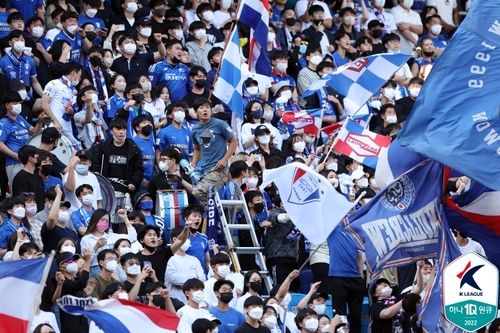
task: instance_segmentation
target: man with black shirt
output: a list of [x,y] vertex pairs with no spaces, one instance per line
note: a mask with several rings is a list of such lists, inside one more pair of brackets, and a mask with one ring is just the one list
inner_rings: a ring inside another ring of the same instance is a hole
[[385,49],[382,43],[380,38],[382,35],[382,29],[385,25],[377,20],[373,20],[368,23],[367,28],[368,26],[368,34],[372,41],[372,54],[378,54],[385,53]]
[[415,77],[409,80],[408,86],[408,90],[411,95],[406,97],[396,100],[395,104],[401,106],[402,109],[401,114],[405,116],[409,116],[416,100],[423,85],[424,81],[418,77]]
[[55,127],[49,127],[43,130],[41,138],[41,142],[38,148],[51,154],[52,166],[52,170],[51,175],[55,177],[61,177],[61,174],[66,174],[68,170],[68,166],[61,162],[57,156],[50,152],[58,146],[59,140],[61,136],[59,132]]
[[151,19],[152,31],[154,33],[159,33],[162,35],[162,39],[168,39],[167,32],[167,23],[164,18],[167,8],[167,4],[165,0],[151,0],[149,3],[149,7],[151,11],[152,15]]
[[14,196],[29,192],[35,193],[37,206],[37,212],[44,209],[44,202],[45,194],[44,183],[42,177],[35,173],[39,152],[38,148],[28,145],[27,145],[20,148],[18,152],[19,159],[23,165],[23,169],[19,171],[13,180],[13,184],[12,193]]
[[150,265],[154,270],[159,281],[163,283],[167,264],[168,261],[173,255],[184,243],[186,241],[189,234],[189,229],[191,225],[191,221],[186,221],[183,232],[179,236],[175,242],[171,246],[167,246],[159,251],[158,248],[160,236],[160,228],[156,226],[145,225],[139,230],[137,238],[144,248],[143,251],[138,254],[140,259],[145,267],[149,261]]
[[189,78],[192,83],[192,90],[185,95],[183,99],[188,104],[191,109],[195,100],[199,98],[204,98],[208,99],[209,92],[205,91],[204,87],[205,87],[206,83],[207,71],[201,66],[193,66],[189,71]]

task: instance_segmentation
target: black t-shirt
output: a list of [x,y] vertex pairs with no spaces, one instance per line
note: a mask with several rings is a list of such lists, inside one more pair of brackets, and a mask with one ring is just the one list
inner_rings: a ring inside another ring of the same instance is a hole
[[[89,329],[89,323],[87,318],[83,316],[79,316],[71,315],[61,310],[60,313],[61,328],[61,332],[82,333],[87,333]],[[63,284],[61,292],[61,296],[68,295],[79,297],[84,297],[83,290],[86,286],[89,278],[89,272],[85,271],[82,271],[79,277],[76,277],[75,280],[70,280],[66,279]]]
[[[148,304],[149,302],[148,298],[146,297],[146,293],[145,291],[148,283],[144,282],[141,282],[141,285],[139,289],[139,292],[136,298],[136,302],[142,303],[144,304]],[[124,281],[123,283],[127,291],[128,292],[130,292],[133,288],[134,286],[135,285],[128,281]]]
[[109,156],[108,165],[108,178],[116,191],[123,192],[127,192],[127,166],[128,160],[127,158],[128,154],[127,145],[125,144],[120,147],[115,146],[112,142],[111,151]]
[[257,328],[255,328],[250,325],[246,322],[245,322],[238,326],[234,332],[235,333],[269,333],[270,331],[269,329],[261,325]]
[[[192,107],[195,100],[199,98],[204,98],[208,99],[210,93],[204,90],[202,94],[196,94],[192,91],[189,91],[186,96],[184,96],[183,100],[187,103],[189,107]],[[213,103],[212,104],[213,106]]]
[[397,113],[398,117],[401,115],[409,116],[414,105],[415,101],[409,96],[408,96],[395,101],[396,105],[400,105],[402,109],[401,112],[402,113]]
[[79,238],[77,233],[73,230],[67,228],[63,228],[55,225],[53,229],[49,231],[46,228],[46,223],[44,223],[41,229],[41,235],[44,247],[44,252],[50,253],[52,250],[56,250],[57,245],[60,240],[66,237],[73,239],[79,245]]
[[43,179],[37,174],[32,174],[24,170],[20,170],[14,178],[13,183],[13,195],[17,196],[21,195],[26,192],[29,193],[34,193],[36,197],[37,208],[37,212],[38,212],[44,209],[45,192]]
[[409,331],[409,326],[400,312],[400,318],[396,319],[394,317],[387,319],[381,319],[380,316],[381,311],[391,306],[386,303],[394,304],[400,301],[400,299],[395,299],[392,303],[387,299],[383,299],[373,303],[370,308],[370,315],[372,319],[372,332],[383,333],[393,333],[393,327],[400,325],[403,332],[408,333]]
[[165,272],[168,261],[173,255],[170,245],[168,247],[160,251],[156,251],[151,255],[145,255],[141,253],[138,253],[139,258],[143,264],[145,260],[146,261],[150,261],[153,269],[155,270],[156,276],[160,282],[164,283]]

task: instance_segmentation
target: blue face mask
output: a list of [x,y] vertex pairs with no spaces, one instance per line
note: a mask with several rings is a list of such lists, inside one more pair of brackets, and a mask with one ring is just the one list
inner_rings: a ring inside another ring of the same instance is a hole
[[82,175],[88,172],[89,168],[89,166],[81,164],[77,164],[75,167],[76,172]]
[[139,207],[141,210],[150,211],[153,209],[153,201],[151,200],[148,200],[140,202]]
[[263,111],[262,109],[257,109],[259,110],[253,110],[251,114],[254,119],[260,119],[262,117]]

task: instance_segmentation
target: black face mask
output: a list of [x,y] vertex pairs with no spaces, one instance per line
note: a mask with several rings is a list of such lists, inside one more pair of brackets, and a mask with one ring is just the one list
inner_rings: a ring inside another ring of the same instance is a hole
[[46,176],[50,175],[53,167],[52,165],[48,164],[49,165],[45,165],[41,166],[41,173]]
[[254,291],[258,293],[259,293],[262,287],[262,282],[260,281],[256,281],[254,282],[250,282],[250,288]]
[[424,56],[428,57],[432,57],[434,55],[434,51],[429,52],[423,51]]
[[164,16],[166,12],[166,8],[162,7],[159,8],[158,7],[155,11],[155,14],[160,17],[163,17]]
[[142,127],[141,131],[143,135],[148,136],[150,135],[153,129],[152,125],[147,125],[143,127]]
[[137,93],[132,95],[132,98],[136,103],[141,104],[144,99],[144,94],[141,93]]
[[375,38],[379,38],[382,34],[382,30],[378,29],[374,29],[373,31],[372,29],[372,36]]
[[198,230],[199,229],[193,228],[190,227],[190,232],[192,233],[196,233]]
[[156,295],[153,295],[153,299],[152,302],[155,306],[160,307],[162,307],[164,304],[164,300],[160,293]]
[[86,37],[87,35],[88,40],[92,42],[96,37],[96,33],[94,32],[86,32]]
[[312,20],[312,21],[316,26],[320,26],[318,25],[324,22],[324,20],[320,19],[316,19],[318,20]]
[[149,252],[154,253],[156,251],[156,247],[152,247],[145,244],[142,244],[144,248],[148,250]]
[[223,292],[225,293],[220,293],[220,299],[222,302],[227,304],[230,303],[233,298],[233,293],[231,292]]
[[205,79],[197,79],[195,83],[195,86],[199,88],[204,88],[207,83],[207,80]]
[[296,19],[294,18],[287,18],[285,21],[285,23],[289,26],[294,26],[296,22]]
[[92,66],[97,67],[95,66],[100,66],[102,63],[101,58],[97,56],[94,56],[90,57],[90,62]]
[[181,60],[177,58],[175,56],[171,58],[171,59],[174,64],[178,64]]
[[254,204],[254,210],[258,213],[260,213],[264,211],[264,203],[260,202],[262,203],[258,203]]

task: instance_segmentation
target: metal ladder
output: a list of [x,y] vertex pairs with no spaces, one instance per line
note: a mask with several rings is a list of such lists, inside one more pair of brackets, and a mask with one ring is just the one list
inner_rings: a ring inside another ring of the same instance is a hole
[[[243,194],[241,188],[236,188],[233,196],[233,200],[221,200],[216,190],[214,197],[217,209],[219,212],[220,218],[227,244],[227,248],[229,252],[236,272],[240,273],[241,271],[239,260],[237,254],[253,254],[257,256],[258,263],[261,269],[259,272],[266,286],[268,294],[270,292],[273,286],[272,281],[266,266],[264,258],[261,251],[262,249],[257,238],[253,224],[253,219],[250,214]],[[244,247],[236,246],[233,241],[233,230],[244,230],[249,231],[254,247]],[[237,209],[238,207],[242,207],[247,224],[235,224]],[[226,218],[226,212],[224,208],[227,208],[228,214],[228,218]]]

